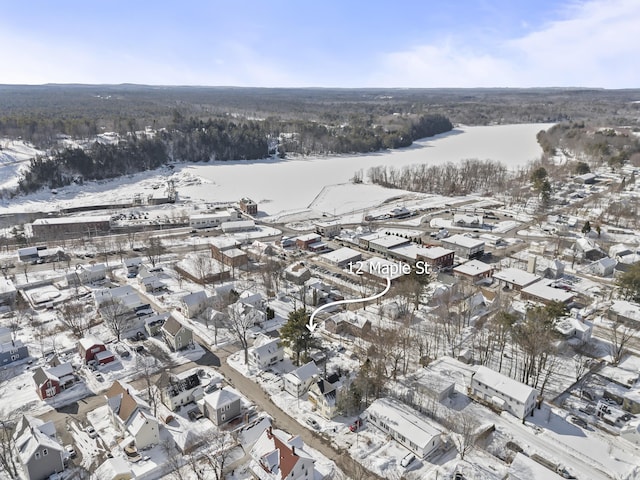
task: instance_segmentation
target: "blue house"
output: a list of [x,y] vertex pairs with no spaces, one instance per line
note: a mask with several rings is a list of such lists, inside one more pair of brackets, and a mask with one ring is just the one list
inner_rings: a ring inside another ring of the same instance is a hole
[[29,354],[27,346],[25,346],[21,340],[13,340],[13,341],[2,343],[0,343],[0,367],[29,357]]

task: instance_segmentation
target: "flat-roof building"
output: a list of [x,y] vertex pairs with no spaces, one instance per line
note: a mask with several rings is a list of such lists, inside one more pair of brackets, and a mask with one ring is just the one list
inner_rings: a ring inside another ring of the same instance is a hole
[[443,247],[453,250],[458,257],[469,259],[480,258],[484,253],[485,242],[468,236],[457,234],[441,240]]

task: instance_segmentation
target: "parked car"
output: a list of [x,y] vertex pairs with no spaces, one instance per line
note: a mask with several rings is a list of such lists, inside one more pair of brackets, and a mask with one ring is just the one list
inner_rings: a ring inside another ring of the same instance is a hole
[[69,459],[70,458],[74,458],[78,455],[77,454],[73,446],[71,445],[66,445],[65,444],[64,449]]
[[90,438],[96,438],[98,435],[96,431],[93,426],[89,426],[85,428],[85,432],[87,433]]
[[349,427],[349,430],[352,432],[356,432],[363,424],[363,422],[361,418],[357,418]]
[[401,460],[400,465],[405,468],[409,466],[415,459],[415,455],[413,453],[409,453]]
[[143,352],[145,349],[143,345],[138,345],[135,347],[135,351],[138,353]]
[[581,427],[583,428],[587,428],[588,426],[587,422],[581,418],[576,416],[571,416],[570,419],[570,421],[576,425]]
[[104,382],[104,378],[103,375],[99,372],[98,371],[95,375],[96,379],[101,382]]
[[316,430],[318,430],[320,429],[320,425],[319,424],[316,420],[311,417],[307,417],[306,419],[306,423]]

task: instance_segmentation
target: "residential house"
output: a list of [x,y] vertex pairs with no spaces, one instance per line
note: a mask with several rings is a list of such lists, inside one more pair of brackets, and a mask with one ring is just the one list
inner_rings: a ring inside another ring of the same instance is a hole
[[28,347],[20,340],[12,340],[0,343],[0,367],[29,357]]
[[272,338],[261,333],[255,340],[253,346],[248,349],[248,355],[249,365],[254,368],[261,370],[263,370],[275,364],[284,359],[284,349],[280,338]]
[[172,411],[177,411],[180,407],[189,403],[196,402],[202,398],[204,394],[200,379],[196,373],[186,373],[175,375],[164,372],[157,383],[160,393],[160,397],[163,404]]
[[368,407],[364,414],[368,422],[378,428],[414,453],[419,458],[425,458],[438,449],[442,442],[439,428],[419,412],[395,399],[389,398],[379,398]]
[[618,261],[615,259],[607,257],[603,257],[589,265],[588,269],[595,275],[602,277],[607,277],[612,276],[615,270]]
[[579,257],[589,261],[596,261],[602,258],[606,257],[606,253],[596,244],[594,240],[585,237],[577,239],[574,245],[574,250]]
[[500,408],[512,414],[518,418],[523,419],[533,413],[539,393],[536,389],[481,365],[472,376],[470,388],[471,394],[476,398]]
[[338,400],[343,386],[339,376],[336,374],[332,374],[327,377],[319,380],[311,384],[308,390],[308,400],[315,408],[319,414],[328,419],[334,418],[338,413]]
[[328,332],[339,335],[351,335],[355,337],[363,338],[370,334],[372,329],[370,320],[365,316],[356,312],[349,311],[345,311],[336,314],[329,318],[324,323],[324,327]]
[[205,310],[209,304],[209,298],[204,290],[201,290],[196,292],[190,293],[182,297],[180,301],[181,307],[180,309],[184,316],[191,319],[194,318]]
[[66,275],[67,283],[74,286],[80,285],[84,285],[106,279],[107,270],[105,264],[101,263],[100,264],[90,265],[85,265],[77,264],[74,270]]
[[287,373],[283,376],[283,380],[284,390],[297,398],[305,394],[314,381],[316,381],[320,373],[320,371],[314,361],[311,361],[306,364],[299,367],[291,372]]
[[240,416],[241,412],[241,397],[227,386],[204,396],[198,403],[200,409],[204,416],[208,418],[217,426],[222,425]]
[[612,258],[619,259],[617,258],[636,253],[636,249],[627,245],[620,243],[622,244],[618,244],[612,245],[609,249],[609,256]]
[[78,379],[74,371],[71,363],[67,362],[51,367],[39,367],[34,370],[32,377],[36,386],[37,392],[40,398],[44,400],[55,396],[75,383]]
[[285,279],[297,285],[302,285],[311,278],[311,273],[309,269],[302,263],[295,263],[288,266],[284,271]]
[[148,405],[136,395],[132,388],[116,380],[105,394],[113,425],[124,434],[130,435],[133,439],[137,448],[142,449],[146,448],[158,443],[160,438],[158,420],[150,413]]
[[193,344],[193,334],[192,330],[180,322],[171,314],[168,319],[165,321],[160,330],[166,344],[174,351],[182,350]]
[[81,359],[86,365],[94,361],[99,364],[105,364],[115,360],[115,356],[111,351],[107,350],[103,342],[100,341],[93,337],[83,337],[78,342],[78,348]]
[[116,457],[112,458],[107,458],[91,475],[90,480],[130,480],[135,478],[131,468],[131,464],[122,457]]
[[454,214],[454,216],[452,224],[457,227],[474,228],[478,229],[483,227],[484,220],[482,215]]
[[44,422],[39,419],[25,415],[19,421],[13,434],[13,439],[18,459],[23,468],[24,474],[27,480],[44,480],[55,474],[64,471],[64,449],[56,439],[56,431],[53,422]]
[[137,275],[140,268],[143,263],[142,258],[137,257],[135,258],[127,258],[123,260],[123,264],[125,269],[127,270],[127,274],[133,276]]
[[455,386],[455,380],[449,375],[445,375],[437,368],[429,368],[433,366],[430,364],[428,367],[417,370],[410,378],[411,384],[411,388],[415,391],[439,402],[443,401],[447,398],[451,397],[454,392]]
[[637,445],[640,445],[640,419],[633,419],[625,424],[620,430],[620,437],[624,438],[629,441]]
[[528,270],[529,272],[548,279],[559,279],[564,275],[565,265],[563,262],[557,259],[548,260],[542,257],[533,256],[535,265],[534,264],[533,270]]
[[609,319],[615,322],[628,323],[635,327],[640,326],[640,305],[624,300],[613,301],[613,304],[609,307],[607,315]]
[[228,317],[238,319],[242,324],[247,325],[261,326],[266,319],[266,313],[250,304],[245,304],[239,301],[227,307]]
[[304,443],[299,436],[292,436],[283,431],[268,427],[263,432],[250,450],[251,461],[250,468],[254,477],[260,480],[311,480],[319,478],[316,474],[314,465],[315,460],[304,448]]

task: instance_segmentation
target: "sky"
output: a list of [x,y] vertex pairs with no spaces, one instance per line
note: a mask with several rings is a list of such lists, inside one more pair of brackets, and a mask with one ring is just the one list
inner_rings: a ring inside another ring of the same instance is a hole
[[0,0],[0,84],[72,83],[278,87],[376,87],[399,88],[472,87],[569,87],[640,88],[640,43],[637,32],[640,25],[640,0],[287,0],[111,0],[105,3],[83,0]]

